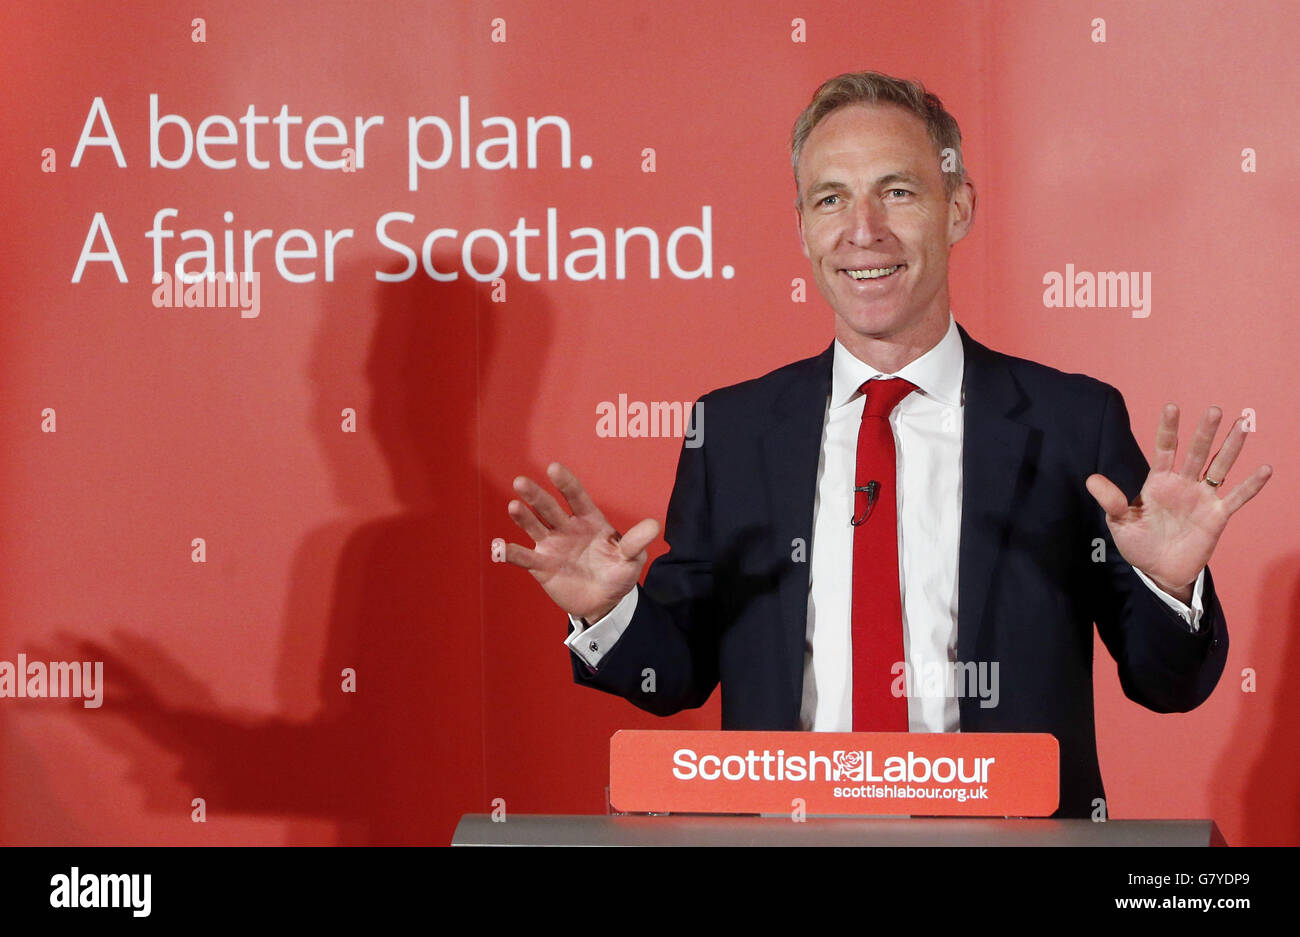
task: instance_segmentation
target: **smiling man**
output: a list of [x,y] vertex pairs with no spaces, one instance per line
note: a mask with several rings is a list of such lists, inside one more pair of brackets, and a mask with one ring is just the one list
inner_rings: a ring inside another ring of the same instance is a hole
[[[573,679],[664,715],[700,705],[721,685],[723,729],[1050,732],[1061,743],[1060,817],[1104,816],[1105,802],[1095,743],[1092,676],[1093,624],[1115,661],[1124,691],[1133,701],[1158,712],[1187,711],[1207,699],[1224,668],[1229,636],[1207,564],[1229,516],[1259,491],[1271,472],[1265,465],[1222,497],[1219,491],[1245,440],[1240,422],[1210,458],[1221,414],[1209,409],[1176,466],[1178,408],[1165,406],[1150,467],[1133,437],[1122,396],[1109,384],[989,350],[957,326],[950,309],[947,258],[974,222],[976,195],[961,160],[961,132],[938,98],[913,82],[865,71],[825,82],[795,124],[792,142],[798,232],[820,291],[834,312],[834,341],[819,355],[701,398],[710,426],[701,446],[683,447],[665,524],[669,549],[637,584],[659,525],[649,518],[619,536],[570,471],[556,462],[547,469],[569,510],[532,479],[519,477],[507,512],[536,545],[508,545],[505,559],[528,570],[569,617]],[[910,674],[933,672],[981,673],[980,680],[917,685]]]
[[[835,338],[853,355],[890,373],[934,347],[947,329],[949,313],[947,266],[949,250],[967,233],[974,218],[975,187],[959,173],[943,173],[936,150],[948,148],[955,160],[961,140],[951,123],[952,141],[932,140],[926,126],[914,113],[892,105],[840,105],[813,126],[818,111],[807,112],[795,129],[793,156],[798,192],[796,204],[800,237],[817,285],[836,313]],[[878,145],[863,148],[862,140],[878,141]]]

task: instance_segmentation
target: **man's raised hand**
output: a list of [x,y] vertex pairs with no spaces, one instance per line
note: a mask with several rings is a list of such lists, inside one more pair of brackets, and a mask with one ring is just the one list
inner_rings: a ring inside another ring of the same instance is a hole
[[1086,480],[1087,489],[1105,511],[1107,523],[1117,548],[1130,565],[1140,570],[1167,592],[1188,603],[1195,578],[1208,562],[1230,516],[1260,491],[1272,473],[1271,466],[1261,465],[1251,475],[1230,490],[1222,485],[1242,449],[1246,433],[1241,420],[1235,422],[1214,458],[1207,463],[1222,414],[1218,407],[1208,408],[1192,438],[1180,469],[1174,468],[1178,437],[1178,407],[1167,403],[1162,414],[1151,469],[1138,497],[1130,505],[1121,490],[1104,476],[1095,473]]
[[568,511],[548,492],[528,477],[516,477],[512,486],[523,500],[511,500],[506,508],[511,518],[536,544],[532,549],[512,543],[506,545],[505,561],[529,570],[556,604],[570,614],[593,622],[607,614],[637,583],[647,558],[646,547],[659,535],[659,522],[645,518],[621,537],[596,506],[574,474],[558,462],[547,467],[547,475],[566,501]]

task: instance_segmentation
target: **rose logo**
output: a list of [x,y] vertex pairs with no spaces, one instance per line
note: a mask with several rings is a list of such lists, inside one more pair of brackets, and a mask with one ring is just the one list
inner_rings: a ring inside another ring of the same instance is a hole
[[833,755],[835,781],[863,781],[864,765],[864,753],[860,751],[836,751]]

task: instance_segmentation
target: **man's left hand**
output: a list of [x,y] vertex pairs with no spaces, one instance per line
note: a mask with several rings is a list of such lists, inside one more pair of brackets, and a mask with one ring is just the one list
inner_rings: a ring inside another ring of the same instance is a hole
[[1174,469],[1178,437],[1179,408],[1171,402],[1163,410],[1150,472],[1137,498],[1130,505],[1121,489],[1103,475],[1093,473],[1086,481],[1086,487],[1105,512],[1108,527],[1123,558],[1169,594],[1190,604],[1194,582],[1209,560],[1230,516],[1258,493],[1273,473],[1270,465],[1261,465],[1251,476],[1220,497],[1220,488],[1243,446],[1246,433],[1239,418],[1211,462],[1205,467],[1223,413],[1213,406],[1203,416],[1179,470]]

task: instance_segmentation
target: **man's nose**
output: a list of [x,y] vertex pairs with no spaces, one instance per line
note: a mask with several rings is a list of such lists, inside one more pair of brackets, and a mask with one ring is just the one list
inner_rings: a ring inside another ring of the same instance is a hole
[[845,236],[851,243],[862,246],[868,245],[879,239],[887,229],[887,222],[884,207],[873,198],[855,200],[847,214]]

